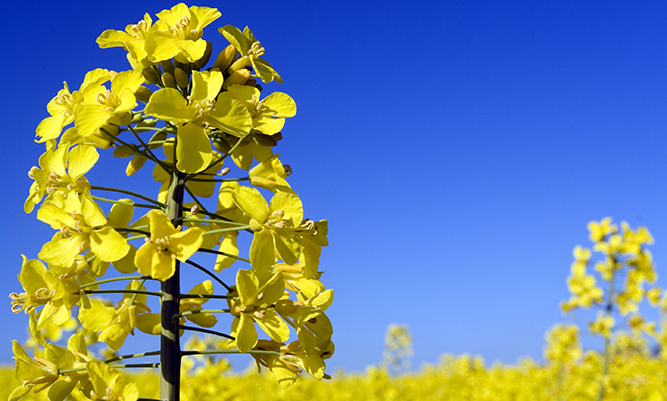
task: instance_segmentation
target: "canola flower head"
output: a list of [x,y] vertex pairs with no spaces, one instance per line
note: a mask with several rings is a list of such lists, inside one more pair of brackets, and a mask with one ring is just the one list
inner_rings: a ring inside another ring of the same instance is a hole
[[[10,294],[13,311],[27,313],[32,357],[19,345],[15,347],[18,377],[22,384],[9,398],[14,401],[45,390],[50,401],[61,401],[70,395],[76,399],[137,401],[142,390],[109,364],[114,360],[144,357],[140,354],[119,356],[122,348],[136,334],[162,335],[176,342],[193,324],[209,330],[221,325],[220,313],[229,316],[225,332],[209,331],[230,339],[215,344],[215,350],[234,348],[242,352],[271,351],[254,356],[258,364],[272,371],[282,387],[290,387],[302,371],[319,380],[327,378],[324,361],[334,355],[333,324],[325,312],[333,301],[333,290],[324,286],[318,266],[322,247],[327,246],[328,221],[304,219],[302,200],[287,180],[293,171],[273,150],[282,138],[287,119],[296,116],[296,102],[286,92],[274,92],[262,98],[258,80],[283,83],[282,78],[263,57],[267,51],[247,27],[242,31],[228,24],[218,30],[231,42],[207,68],[214,46],[204,38],[204,29],[222,15],[216,8],[179,4],[125,26],[124,30],[106,29],[96,39],[101,48],[122,47],[132,68],[118,72],[100,68],[87,72],[77,90],[66,83],[47,104],[48,116],[37,125],[36,136],[46,149],[28,175],[33,181],[23,208],[28,214],[38,207],[36,217],[54,230],[34,260],[24,256],[19,281],[24,290]],[[160,187],[153,195],[89,182],[86,177],[101,157],[98,150],[111,148],[114,157],[128,159],[124,173],[130,177],[153,162],[152,175]],[[194,365],[185,363],[185,371],[204,376],[230,369],[224,358],[207,357],[206,369],[192,370]],[[193,267],[211,277],[184,293],[180,290],[181,273]],[[248,262],[250,269],[239,269],[231,287],[213,273]],[[105,343],[109,348],[100,352],[108,361],[98,361],[87,350],[87,344]],[[197,252],[218,254],[211,269],[194,261]],[[206,309],[208,299],[226,298],[230,309]],[[48,343],[75,329],[65,348]],[[97,296],[105,293],[123,294],[112,303]],[[249,243],[237,237],[253,236],[245,256],[239,246]],[[226,297],[215,293],[215,282],[228,289]],[[163,373],[179,364],[161,361]],[[233,164],[248,172],[234,178]],[[201,199],[212,197],[218,205],[206,206]],[[152,281],[161,281],[160,291],[151,291]],[[274,192],[268,201],[258,188]],[[192,349],[210,348],[212,344],[194,344]],[[134,210],[150,209],[146,214],[135,216]]]

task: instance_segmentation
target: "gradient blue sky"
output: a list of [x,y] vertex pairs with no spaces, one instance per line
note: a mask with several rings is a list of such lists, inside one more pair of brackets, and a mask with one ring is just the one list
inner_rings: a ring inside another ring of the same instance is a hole
[[[334,369],[360,370],[381,360],[385,328],[391,323],[408,324],[414,337],[414,363],[435,362],[443,352],[481,354],[489,361],[513,362],[524,355],[542,359],[543,334],[554,323],[568,320],[557,307],[568,295],[565,283],[575,244],[587,244],[587,221],[609,216],[649,228],[657,241],[652,250],[660,273],[667,259],[666,170],[667,59],[665,55],[667,3],[616,1],[470,1],[374,2],[345,0],[333,2],[214,2],[194,4],[218,7],[224,15],[204,32],[218,52],[226,42],[215,28],[224,25],[249,26],[267,50],[266,57],[286,80],[265,88],[287,92],[297,101],[298,115],[287,122],[278,151],[294,171],[289,181],[302,198],[308,218],[329,218],[330,247],[322,252],[323,281],[335,291],[335,301],[329,311],[335,330],[336,355],[327,364]],[[128,69],[122,49],[99,49],[94,40],[105,28],[119,29],[176,4],[164,1],[64,2],[36,1],[29,15],[18,1],[5,5],[5,34],[0,37],[2,89],[0,100],[5,144],[5,226],[0,243],[5,262],[0,294],[19,290],[20,253],[33,259],[53,230],[21,210],[31,182],[26,173],[44,149],[33,142],[35,126],[48,115],[45,106],[65,81],[77,88],[86,72],[97,67],[119,70]],[[0,361],[11,364],[11,339],[25,339],[26,315],[12,315],[8,298],[0,316],[7,326],[0,334]],[[105,162],[88,176],[95,184],[116,180],[125,165],[104,153]],[[132,186],[156,188],[147,173],[128,180]],[[599,348],[600,341],[586,339],[588,346]]]

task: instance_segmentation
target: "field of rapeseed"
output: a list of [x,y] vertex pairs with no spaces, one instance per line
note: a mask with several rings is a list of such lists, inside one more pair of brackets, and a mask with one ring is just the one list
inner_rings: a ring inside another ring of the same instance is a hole
[[[576,361],[567,363],[562,360],[549,360],[545,363],[537,363],[527,358],[514,365],[486,365],[482,357],[443,355],[437,365],[423,365],[418,372],[394,374],[386,366],[370,367],[363,373],[334,372],[332,381],[321,381],[305,378],[284,391],[270,374],[258,374],[254,371],[238,374],[231,373],[229,366],[224,359],[186,373],[182,381],[182,400],[191,400],[417,400],[597,400],[604,357],[597,352],[588,352]],[[619,335],[613,341],[610,373],[604,382],[606,390],[603,400],[664,400],[667,388],[667,363],[651,355],[644,341],[630,335]],[[159,382],[157,374],[144,374],[132,377],[138,385],[141,397],[157,398],[159,394]],[[578,346],[564,340],[567,336],[550,336],[551,343],[547,344],[547,357],[560,358],[568,351],[576,350]],[[0,369],[1,397],[5,399],[18,383],[14,378],[13,368]],[[46,392],[27,395],[23,400],[47,400]],[[71,397],[79,401],[87,398],[75,391]]]

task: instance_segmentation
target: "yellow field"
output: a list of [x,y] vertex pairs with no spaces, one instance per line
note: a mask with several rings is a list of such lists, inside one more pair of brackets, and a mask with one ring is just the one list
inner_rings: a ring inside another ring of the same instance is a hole
[[[186,377],[183,382],[182,400],[347,400],[352,401],[377,400],[597,400],[602,368],[602,357],[596,353],[588,353],[576,363],[570,365],[553,362],[548,365],[541,365],[526,359],[513,366],[496,365],[491,367],[485,366],[482,358],[444,355],[438,365],[423,366],[420,372],[391,376],[385,368],[369,367],[364,374],[335,373],[331,381],[319,381],[304,377],[289,389],[283,391],[270,373],[261,375],[253,372],[237,375],[226,373],[226,363],[200,370]],[[667,364],[660,359],[650,357],[645,350],[628,347],[617,351],[613,358],[609,377],[605,381],[605,400],[642,400],[657,401],[665,399],[667,387]],[[134,378],[139,387],[142,397],[158,398],[158,381],[155,375],[145,374]],[[13,388],[20,384],[13,378],[13,368],[0,369],[1,390],[0,399],[6,399]],[[30,394],[23,400],[47,400],[45,391],[34,397]],[[76,399],[84,400],[86,397],[74,395]]]

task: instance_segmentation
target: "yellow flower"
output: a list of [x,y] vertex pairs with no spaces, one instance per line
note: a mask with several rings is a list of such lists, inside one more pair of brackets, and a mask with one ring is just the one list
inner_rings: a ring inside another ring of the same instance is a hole
[[282,274],[272,274],[268,272],[260,273],[253,270],[239,270],[237,273],[235,291],[229,295],[239,297],[233,301],[229,300],[231,314],[236,317],[232,323],[232,335],[236,338],[235,345],[242,352],[247,352],[257,345],[258,336],[254,326],[254,321],[274,340],[280,343],[286,342],[289,337],[289,328],[272,307],[284,295],[284,282]]
[[260,90],[253,86],[239,85],[231,85],[226,92],[220,94],[219,99],[234,99],[242,101],[252,116],[252,129],[266,135],[273,135],[281,131],[285,123],[284,117],[293,117],[296,113],[296,105],[293,99],[287,94],[280,92],[275,92],[269,95],[264,99],[260,101]]
[[17,379],[22,382],[22,387],[15,389],[9,399],[16,400],[26,395],[31,389],[35,394],[49,387],[48,398],[52,400],[62,400],[81,382],[86,381],[87,375],[85,371],[69,376],[59,375],[58,370],[81,368],[90,360],[87,354],[86,345],[82,336],[75,334],[68,340],[67,349],[53,344],[46,344],[44,353],[44,357],[37,357],[31,358],[18,342],[13,341],[14,358],[16,363],[15,374]]
[[567,279],[568,288],[573,295],[573,298],[579,306],[590,307],[593,302],[598,303],[602,303],[603,290],[596,286],[596,280],[594,276],[583,274],[574,274]]
[[326,289],[323,283],[319,279],[319,274],[314,275],[317,278],[306,277],[305,272],[309,270],[305,265],[302,259],[299,264],[291,266],[283,263],[279,263],[275,265],[275,271],[282,273],[285,281],[286,290],[287,289],[296,293],[302,293],[307,298],[313,297]]
[[220,12],[214,8],[192,6],[188,8],[184,3],[180,3],[168,10],[164,10],[157,14],[159,20],[156,24],[159,30],[153,32],[154,47],[148,50],[150,61],[157,62],[173,58],[182,63],[193,62],[202,58],[206,50],[206,41],[202,39],[203,28],[221,16]]
[[607,337],[611,337],[611,329],[614,327],[615,321],[613,317],[609,315],[606,315],[602,312],[598,312],[597,319],[593,322],[589,323],[589,328],[593,334],[599,334]]
[[250,225],[254,232],[253,240],[250,249],[250,260],[253,267],[257,269],[268,269],[274,264],[276,254],[286,263],[290,265],[296,264],[302,251],[301,240],[296,231],[303,218],[303,206],[298,196],[294,191],[287,189],[276,192],[268,205],[258,189],[240,186],[233,193],[235,204],[250,217]]
[[263,161],[249,171],[249,175],[251,184],[258,187],[270,190],[275,192],[276,188],[285,187],[290,188],[289,183],[284,179],[291,174],[291,168],[287,165],[283,165],[278,159],[279,153]]
[[21,272],[18,277],[25,292],[20,294],[13,293],[9,295],[12,300],[12,312],[17,313],[23,310],[28,314],[40,306],[44,306],[39,313],[39,319],[36,329],[41,330],[48,321],[58,326],[67,323],[71,317],[70,310],[79,302],[79,286],[76,281],[64,276],[59,276],[50,271],[38,260],[28,260],[24,255]]
[[92,387],[89,394],[90,398],[94,400],[107,401],[137,401],[139,396],[139,392],[136,384],[128,379],[121,379],[119,371],[103,362],[95,360],[91,360],[87,365],[87,371]]
[[546,358],[553,362],[570,364],[582,357],[582,349],[579,340],[579,328],[575,325],[556,325],[545,335],[547,342],[544,352]]
[[594,221],[588,222],[588,228],[590,233],[590,237],[591,241],[596,242],[602,241],[604,237],[610,234],[617,232],[617,226],[611,224],[611,217],[607,217],[598,222]]
[[277,312],[282,315],[286,315],[292,318],[295,326],[300,343],[306,355],[310,356],[316,354],[318,349],[322,347],[327,348],[333,334],[333,330],[331,322],[324,312],[330,306],[333,301],[333,290],[329,289],[309,298],[302,293],[297,293],[298,303],[287,299],[278,301],[276,308]]
[[573,251],[573,255],[575,260],[572,264],[571,268],[572,274],[582,274],[585,272],[585,268],[591,256],[591,251],[587,248],[583,248],[577,244]]
[[55,229],[59,230],[50,242],[45,243],[39,254],[39,258],[50,264],[61,267],[68,267],[72,266],[77,255],[90,248],[97,258],[104,262],[115,262],[126,255],[130,247],[125,238],[113,229],[107,225],[107,220],[99,206],[88,193],[81,196],[74,195],[64,199],[55,198],[43,204],[37,214],[38,219],[49,224]]
[[252,65],[256,76],[266,83],[273,81],[275,79],[278,83],[283,83],[282,78],[265,59],[259,58],[265,53],[265,49],[261,46],[260,42],[255,39],[250,29],[246,26],[242,33],[238,28],[231,25],[227,25],[219,29],[219,32],[224,35],[240,54],[241,58],[235,61],[230,67],[230,73],[247,66]]
[[150,225],[151,236],[144,245],[140,247],[135,256],[135,264],[141,274],[151,275],[156,279],[164,281],[171,277],[175,271],[175,259],[184,262],[194,254],[201,245],[204,231],[197,227],[190,228],[184,231],[180,231],[180,226],[175,228],[165,213],[157,210],[151,210],[148,214]]
[[45,194],[51,194],[57,191],[65,194],[70,191],[83,192],[90,187],[87,180],[82,176],[89,171],[97,161],[99,156],[94,146],[84,145],[77,146],[68,151],[69,143],[60,144],[55,150],[55,141],[48,141],[46,152],[40,157],[39,162],[40,168],[34,167],[30,170],[29,175],[34,181],[30,189],[30,194],[24,203],[24,211],[29,214],[34,208],[35,204],[39,203]]
[[64,89],[60,90],[56,96],[47,104],[47,109],[52,116],[41,121],[36,130],[36,136],[42,138],[36,142],[44,142],[58,137],[64,127],[74,121],[74,115],[76,106],[83,101],[85,96],[94,88],[110,79],[111,75],[108,70],[100,69],[96,69],[87,73],[79,90],[71,94],[68,86],[64,81]]
[[[147,295],[143,294],[137,294],[132,303],[131,301],[135,294],[124,294],[122,299],[118,303],[116,307],[107,306],[101,300],[91,299],[88,307],[82,307],[79,312],[79,320],[85,329],[100,334],[98,340],[106,343],[111,349],[116,350],[120,349],[129,334],[134,334],[135,327],[148,334],[153,334],[154,319],[146,302]],[[145,286],[139,286],[139,281],[133,281],[125,288],[132,290],[145,290]]]
[[178,124],[176,155],[178,169],[187,173],[197,173],[207,168],[212,159],[212,146],[208,137],[206,127],[213,127],[238,137],[242,137],[248,134],[252,126],[252,118],[245,106],[239,100],[223,99],[215,100],[221,88],[223,79],[222,74],[218,71],[203,72],[193,71],[192,79],[193,85],[192,94],[186,100],[178,90],[171,88],[165,88],[153,93],[145,109],[145,113],[160,119]]
[[151,63],[148,59],[148,55],[146,48],[156,47],[151,36],[159,27],[152,24],[152,20],[148,13],[145,13],[144,19],[133,25],[127,25],[125,32],[111,29],[105,30],[96,40],[100,48],[123,47],[128,53],[127,57],[132,67],[138,70],[148,67]]
[[90,89],[84,96],[84,101],[78,103],[74,111],[75,125],[78,135],[85,138],[91,135],[108,123],[119,125],[127,125],[130,121],[129,112],[137,106],[136,99],[134,93],[145,80],[139,71],[125,71],[112,76],[110,89],[100,85]]

